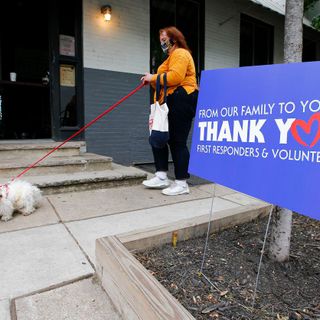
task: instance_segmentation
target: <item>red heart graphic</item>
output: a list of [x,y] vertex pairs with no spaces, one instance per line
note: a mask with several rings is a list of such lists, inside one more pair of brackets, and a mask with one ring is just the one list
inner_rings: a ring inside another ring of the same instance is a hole
[[317,143],[320,138],[320,112],[313,114],[307,123],[303,120],[296,119],[292,124],[290,130],[295,140],[300,144],[304,146],[308,146],[301,138],[298,133],[297,128],[298,126],[302,128],[305,133],[310,134],[312,125],[314,121],[318,121],[319,127],[318,125],[318,130],[314,139],[310,145],[310,147],[312,147]]

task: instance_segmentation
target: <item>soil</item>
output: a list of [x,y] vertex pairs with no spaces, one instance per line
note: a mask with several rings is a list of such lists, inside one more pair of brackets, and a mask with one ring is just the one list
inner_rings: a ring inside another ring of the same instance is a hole
[[[256,300],[254,308],[252,308],[253,296],[260,257],[267,222],[267,218],[231,228],[210,236],[203,272],[203,276],[199,273],[202,261],[205,237],[177,243],[175,248],[170,244],[134,255],[190,313],[197,319],[254,319],[258,320],[273,319],[283,320],[312,319],[320,320],[320,222],[294,213],[291,243],[290,260],[285,263],[277,263],[270,260],[266,254],[264,255],[259,278]],[[265,253],[269,248],[267,243]]]

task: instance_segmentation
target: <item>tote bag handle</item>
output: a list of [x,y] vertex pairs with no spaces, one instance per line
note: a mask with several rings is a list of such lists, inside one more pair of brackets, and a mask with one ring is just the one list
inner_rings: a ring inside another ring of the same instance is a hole
[[[157,77],[156,86],[156,101],[159,101],[160,93],[161,86],[160,81],[161,74],[160,73]],[[164,92],[164,103],[168,102],[167,101],[167,74],[165,73],[163,74]]]

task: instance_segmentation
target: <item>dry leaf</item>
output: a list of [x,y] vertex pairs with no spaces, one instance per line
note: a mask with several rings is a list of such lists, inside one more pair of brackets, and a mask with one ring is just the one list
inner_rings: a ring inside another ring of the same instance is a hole
[[213,303],[216,303],[217,301],[217,300],[213,294],[209,294],[207,297],[207,300]]
[[226,295],[228,292],[228,290],[226,290],[221,292],[220,293],[221,298],[222,297]]
[[208,316],[211,318],[218,319],[219,318],[219,314],[217,312],[213,312]]

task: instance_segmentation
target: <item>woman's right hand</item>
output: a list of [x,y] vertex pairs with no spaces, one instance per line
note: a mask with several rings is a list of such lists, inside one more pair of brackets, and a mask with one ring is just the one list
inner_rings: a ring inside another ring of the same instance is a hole
[[145,85],[150,83],[151,80],[153,75],[149,73],[145,73],[145,74],[142,78],[141,76],[141,80]]

